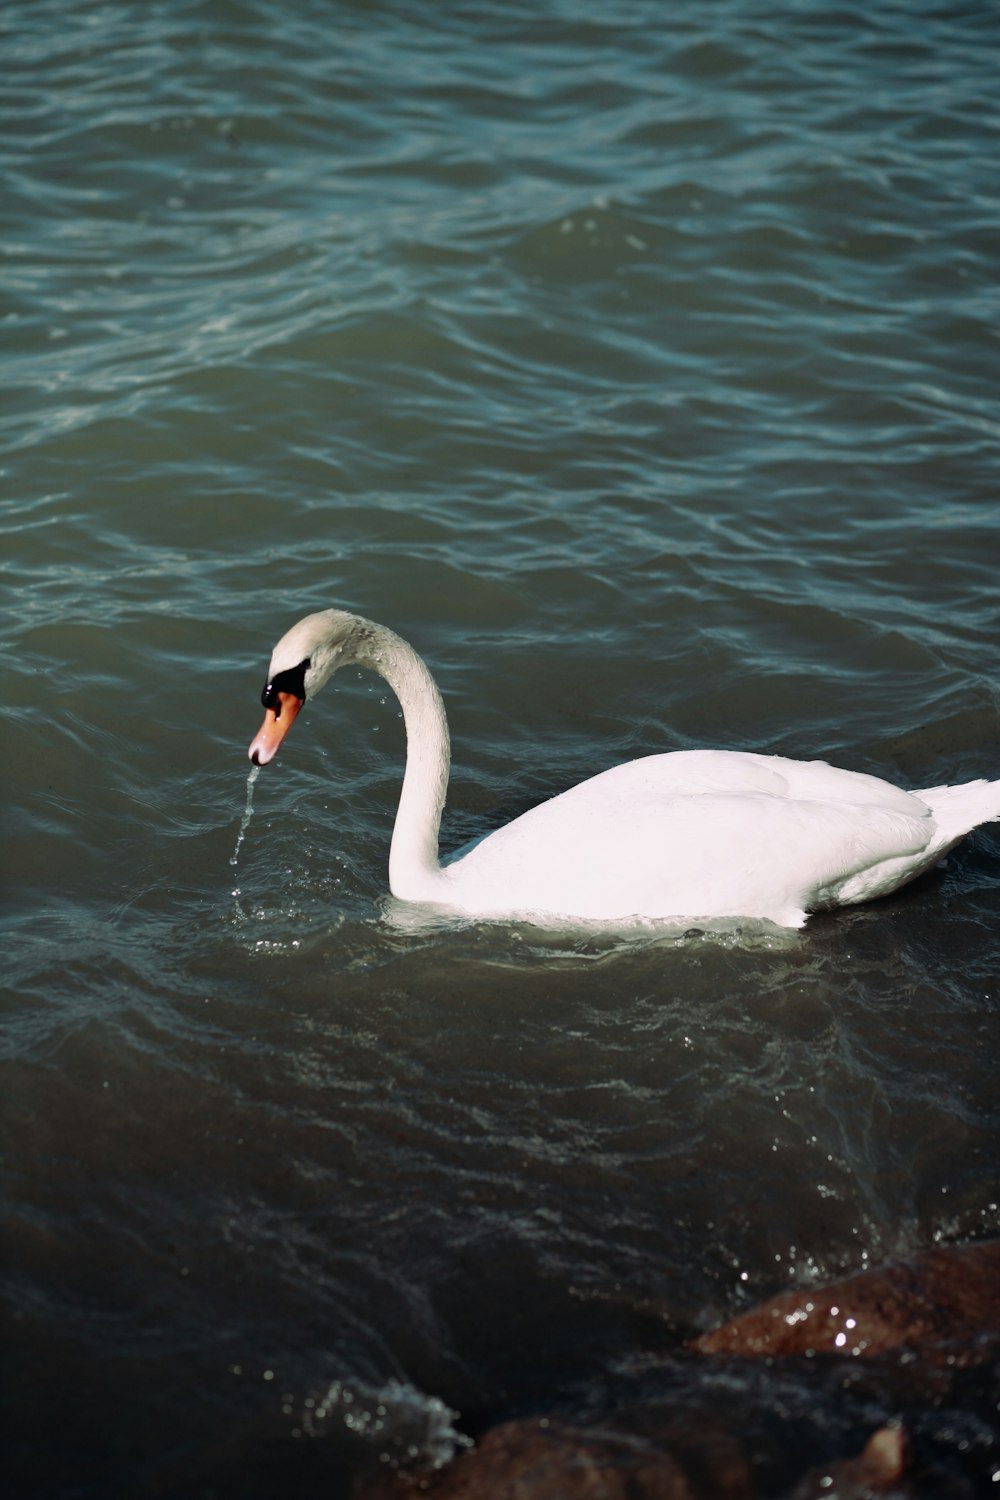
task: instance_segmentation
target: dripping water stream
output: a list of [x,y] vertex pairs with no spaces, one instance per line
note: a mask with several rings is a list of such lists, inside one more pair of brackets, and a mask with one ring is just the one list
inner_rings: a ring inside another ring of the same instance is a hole
[[260,765],[254,765],[248,773],[246,795],[246,802],[233,853],[230,859],[230,866],[237,866],[240,849],[245,839],[253,811],[253,789],[260,771]]
[[[237,867],[240,850],[245,839],[253,813],[253,791],[261,766],[254,764],[248,773],[246,791],[246,801],[233,852],[229,862],[232,867]],[[242,921],[246,921],[246,914],[240,901],[241,893],[240,886],[235,886],[232,892],[238,918]]]

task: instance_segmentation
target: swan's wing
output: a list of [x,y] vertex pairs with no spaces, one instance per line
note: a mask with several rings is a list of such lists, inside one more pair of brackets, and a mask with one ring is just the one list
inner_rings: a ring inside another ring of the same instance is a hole
[[878,777],[833,766],[821,760],[804,761],[750,752],[717,750],[694,750],[652,755],[618,765],[584,782],[572,792],[615,786],[623,795],[641,796],[670,791],[686,793],[764,793],[782,798],[838,804],[876,805],[910,815],[913,811],[914,795]]
[[[926,850],[934,825],[928,809],[916,798],[890,787],[880,801],[875,791],[887,784],[825,767],[803,777],[812,796],[793,795],[784,766],[769,757],[731,757],[715,752],[681,753],[675,756],[650,757],[598,776],[545,803],[488,837],[448,871],[480,910],[532,909],[592,918],[745,916],[801,925],[806,908],[835,900],[844,882],[886,862],[915,861]],[[856,800],[818,795],[831,788],[852,791]]]

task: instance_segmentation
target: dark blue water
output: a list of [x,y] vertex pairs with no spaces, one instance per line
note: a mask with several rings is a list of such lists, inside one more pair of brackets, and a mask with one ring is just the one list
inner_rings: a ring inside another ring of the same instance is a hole
[[[8,2],[0,19],[2,138],[3,741],[6,788],[3,1115],[8,1173],[3,1223],[7,1472],[17,1497],[330,1496],[369,1474],[441,1459],[504,1416],[624,1400],[646,1380],[693,1416],[719,1405],[717,1377],[682,1354],[686,1338],[770,1293],[997,1230],[998,831],[982,828],[932,877],[874,906],[813,919],[802,934],[650,935],[627,943],[492,924],[401,929],[385,906],[385,866],[405,747],[397,707],[377,678],[339,677],[260,779],[235,867],[250,740],[272,643],[302,613],[336,604],[402,632],[430,663],[449,707],[455,764],[442,844],[451,849],[588,774],[640,753],[707,745],[823,757],[915,787],[1000,773],[998,186],[1000,20],[989,4],[618,5],[155,3]],[[835,1456],[902,1411],[922,1455],[916,1493],[988,1484],[1000,1450],[988,1380],[940,1391],[796,1371],[725,1377],[734,1432],[807,1430],[817,1452]]]

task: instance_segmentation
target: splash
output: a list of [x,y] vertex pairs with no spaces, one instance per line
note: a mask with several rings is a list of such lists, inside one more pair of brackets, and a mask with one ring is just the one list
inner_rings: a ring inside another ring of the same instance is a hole
[[[379,1388],[360,1381],[333,1381],[320,1396],[307,1398],[302,1409],[301,1426],[297,1430],[302,1436],[321,1437],[339,1425],[361,1441],[384,1467],[405,1472],[426,1467],[441,1468],[464,1448],[472,1447],[471,1440],[455,1426],[458,1414],[436,1397],[425,1394],[405,1382],[393,1378]],[[290,1396],[284,1409],[290,1415],[296,1409]]]

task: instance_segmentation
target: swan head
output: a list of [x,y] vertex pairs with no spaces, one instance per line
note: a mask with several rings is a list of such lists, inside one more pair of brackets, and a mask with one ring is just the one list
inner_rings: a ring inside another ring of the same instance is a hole
[[256,765],[264,765],[275,756],[306,699],[313,696],[340,666],[357,659],[366,637],[367,622],[347,612],[333,609],[312,614],[299,621],[279,640],[272,653],[267,679],[261,698],[265,711],[264,723],[248,749],[249,758]]

